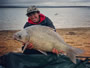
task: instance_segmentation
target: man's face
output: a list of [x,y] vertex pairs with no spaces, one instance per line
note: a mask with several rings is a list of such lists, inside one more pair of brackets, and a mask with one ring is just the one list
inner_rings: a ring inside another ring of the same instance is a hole
[[29,17],[32,21],[33,22],[37,23],[38,21],[39,23],[39,13],[35,12],[34,12],[30,14]]

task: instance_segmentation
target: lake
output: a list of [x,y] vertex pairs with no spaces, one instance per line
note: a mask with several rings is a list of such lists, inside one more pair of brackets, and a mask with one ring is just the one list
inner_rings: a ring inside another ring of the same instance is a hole
[[[81,7],[75,8],[76,7],[72,8],[74,7],[70,8],[39,8],[39,9],[41,12],[43,14],[51,19],[56,28],[71,28],[86,27],[90,27],[90,8],[84,8],[86,7],[80,8]],[[0,8],[0,30],[18,30],[22,29],[24,25],[27,21],[28,17],[27,19],[26,12],[27,8]]]

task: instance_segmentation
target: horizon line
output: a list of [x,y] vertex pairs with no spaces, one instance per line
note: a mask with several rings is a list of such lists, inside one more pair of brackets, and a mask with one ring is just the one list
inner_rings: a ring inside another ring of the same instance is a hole
[[[90,8],[90,6],[36,6],[39,8],[68,8],[72,7],[70,8],[74,7],[72,8],[76,7],[78,8],[79,7],[86,7]],[[30,6],[2,6],[1,4],[0,8],[28,8]]]

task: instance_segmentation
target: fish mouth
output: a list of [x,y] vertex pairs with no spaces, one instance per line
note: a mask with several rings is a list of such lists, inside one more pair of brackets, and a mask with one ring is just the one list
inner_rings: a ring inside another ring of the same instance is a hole
[[14,34],[13,39],[22,43],[24,43],[24,42],[16,38],[18,37],[15,35]]
[[26,44],[24,42],[15,38],[13,39],[17,41],[18,41],[24,44]]
[[22,43],[25,43],[23,41],[17,40],[18,41]]

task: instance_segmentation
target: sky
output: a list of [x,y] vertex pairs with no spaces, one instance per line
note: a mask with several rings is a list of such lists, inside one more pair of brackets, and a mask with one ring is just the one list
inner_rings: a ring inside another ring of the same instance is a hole
[[87,3],[85,2],[90,2],[90,0],[0,0],[0,5],[48,5],[46,6],[51,5],[58,5],[64,2],[64,4],[69,3],[77,2],[81,3],[79,2]]

